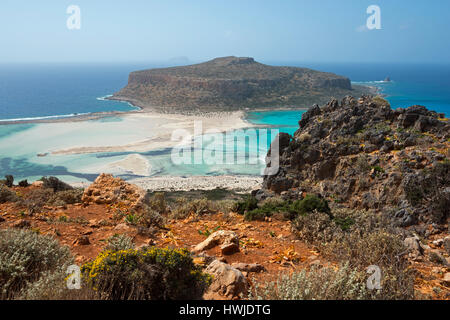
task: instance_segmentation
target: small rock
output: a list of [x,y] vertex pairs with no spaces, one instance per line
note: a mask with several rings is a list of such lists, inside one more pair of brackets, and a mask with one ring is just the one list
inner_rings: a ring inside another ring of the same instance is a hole
[[432,242],[433,244],[434,245],[438,247],[441,247],[443,245],[444,241],[444,239],[440,239],[436,240]]
[[432,269],[432,273],[436,273],[437,274],[441,273],[441,268],[437,267],[433,267]]
[[43,185],[43,181],[36,181],[32,183],[32,186],[37,187],[42,187]]
[[448,237],[445,237],[443,242],[443,246],[445,249],[448,255],[449,254],[450,256],[450,236],[446,236]]
[[94,228],[99,228],[99,225],[97,220],[96,219],[93,219],[89,220],[89,227]]
[[31,225],[30,221],[26,220],[22,220],[24,219],[20,220],[13,224],[13,227],[16,228],[20,229],[29,228],[31,227]]
[[248,273],[252,272],[259,273],[257,272],[262,272],[266,270],[265,267],[259,264],[253,263],[255,264],[237,263],[233,263],[232,266],[233,267],[243,272],[248,272]]
[[310,266],[312,266],[319,267],[319,268],[323,266],[321,262],[319,261],[321,260],[315,260],[310,262]]
[[119,223],[121,224],[117,224],[114,228],[114,230],[119,231],[127,231],[131,230],[131,227],[125,223]]
[[404,240],[404,244],[407,249],[414,255],[420,256],[418,255],[423,255],[423,250],[422,246],[421,246],[418,238],[416,237],[409,237]]
[[445,274],[442,281],[444,285],[445,285],[449,286],[450,284],[450,274],[449,272]]
[[81,236],[74,241],[74,244],[83,245],[90,245],[90,241],[88,236],[84,235]]
[[230,255],[234,253],[239,252],[239,245],[235,243],[225,243],[220,246],[220,247],[222,254],[226,255]]
[[429,254],[429,259],[431,262],[441,264],[446,265],[447,263],[446,259],[436,250],[432,250]]
[[75,258],[75,262],[78,264],[81,264],[83,261],[85,257],[83,256],[78,256]]

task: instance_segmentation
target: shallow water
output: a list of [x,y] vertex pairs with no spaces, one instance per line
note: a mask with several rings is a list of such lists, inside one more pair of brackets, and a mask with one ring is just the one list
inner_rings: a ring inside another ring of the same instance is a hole
[[[69,182],[92,181],[101,172],[109,172],[125,178],[136,178],[134,174],[111,165],[136,152],[97,153],[73,155],[50,155],[52,151],[80,146],[107,146],[111,140],[116,145],[145,140],[152,136],[152,127],[157,119],[139,119],[112,116],[96,120],[68,123],[0,125],[0,177],[6,174],[13,174],[17,180],[24,179],[35,180],[45,175],[55,175]],[[115,110],[124,111],[134,109],[129,104],[101,99],[126,85],[129,72],[151,67],[147,65],[117,65],[113,66],[81,65],[77,66],[49,65],[0,66],[0,119],[39,117]],[[297,65],[344,75],[359,83],[377,86],[394,108],[420,104],[450,116],[450,66],[385,64],[381,65],[367,64],[302,64]],[[172,160],[172,148],[138,153],[148,161],[151,168],[147,175],[173,175],[178,176],[203,175],[240,174],[260,175],[268,145],[261,144],[250,146],[241,141],[246,132],[237,132],[237,140],[241,139],[235,147],[231,137],[224,137],[222,141],[206,141],[211,136],[206,136],[202,149],[207,154],[215,155],[214,149],[226,151],[222,157],[238,152],[240,163],[222,164],[175,164]],[[302,111],[270,111],[266,112],[253,112],[248,115],[248,120],[256,124],[273,126],[280,131],[292,134],[297,130]],[[379,82],[388,76],[394,81],[388,83]],[[37,157],[40,153],[49,154],[44,157]]]

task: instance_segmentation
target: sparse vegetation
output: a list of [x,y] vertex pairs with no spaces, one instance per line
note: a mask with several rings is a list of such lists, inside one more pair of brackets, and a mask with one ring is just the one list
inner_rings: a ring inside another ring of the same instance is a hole
[[15,202],[19,200],[19,198],[15,192],[6,186],[0,184],[0,203],[13,202]]
[[54,192],[64,191],[74,189],[71,186],[55,177],[51,176],[52,177],[43,177],[40,179],[43,183],[43,188],[48,188],[53,189]]
[[116,251],[134,249],[134,245],[132,239],[126,235],[120,234],[116,234],[107,239],[107,245],[104,250],[107,251]]
[[26,293],[26,288],[44,277],[58,277],[58,275],[65,274],[66,269],[73,261],[72,257],[67,247],[60,247],[58,241],[48,236],[43,236],[31,231],[15,230],[0,230],[0,294],[3,299],[14,299]]
[[11,175],[6,175],[5,178],[5,185],[10,188],[12,188],[14,184],[14,177]]
[[384,275],[382,284],[383,288],[382,292],[372,298],[381,299],[412,299],[414,295],[413,282],[414,278],[408,267],[408,263],[405,256],[406,251],[400,236],[392,226],[390,220],[383,215],[372,212],[358,212],[346,209],[341,209],[334,213],[333,219],[324,214],[317,214],[298,217],[294,223],[294,227],[297,231],[297,235],[302,239],[316,246],[322,254],[334,260],[344,263],[348,262],[350,267],[362,272],[370,265],[375,265],[381,268]]
[[200,199],[188,200],[185,198],[178,198],[174,207],[171,211],[170,216],[176,219],[182,219],[187,217],[191,215],[198,217],[210,213],[216,213],[217,209],[214,204],[210,201],[206,199]]
[[277,281],[262,284],[257,284],[254,289],[250,291],[249,299],[254,300],[360,300],[369,298],[370,296],[365,283],[366,275],[360,271],[352,268],[348,264],[340,266],[336,271],[334,268],[313,268],[309,271],[304,270],[290,274],[280,276]]
[[209,285],[211,280],[210,276],[203,273],[193,262],[188,250],[182,249],[163,249],[154,247],[142,250],[136,250],[104,251],[92,262],[83,265],[82,271],[87,283],[104,299],[113,300],[176,300],[199,299]]
[[[269,199],[263,202],[258,207],[258,202],[253,198],[247,198],[244,200],[236,203],[234,208],[239,213],[244,215],[245,220],[249,221],[256,220],[262,220],[266,217],[270,217],[276,213],[281,213],[287,219],[293,219],[299,215],[304,215],[316,211],[322,212],[330,214],[330,211],[327,200],[318,197],[314,195],[307,195],[303,200],[289,201],[278,199]],[[255,208],[250,210],[242,210],[245,208]]]

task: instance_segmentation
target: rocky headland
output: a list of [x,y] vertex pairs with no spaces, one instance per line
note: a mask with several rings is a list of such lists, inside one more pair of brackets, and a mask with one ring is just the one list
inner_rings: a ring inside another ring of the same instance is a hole
[[335,74],[322,72],[304,68],[270,66],[256,62],[253,58],[231,57],[215,58],[207,62],[188,66],[154,69],[132,72],[129,77],[128,85],[113,95],[110,99],[127,101],[144,109],[151,109],[164,112],[173,112],[188,113],[202,111],[220,111],[241,110],[245,108],[304,108],[315,103],[324,103],[332,97],[340,98],[350,94],[358,96],[362,93],[367,93],[369,89],[365,87],[357,86],[352,87],[349,79]]
[[[351,208],[381,210],[392,215],[400,226],[405,227],[421,223],[445,223],[449,216],[450,208],[450,167],[449,156],[450,134],[450,123],[444,115],[429,110],[422,106],[414,106],[392,110],[387,102],[379,97],[362,96],[359,100],[349,96],[340,101],[334,99],[321,107],[314,105],[308,112],[304,113],[299,123],[299,128],[294,135],[280,134],[280,169],[276,175],[264,177],[264,188],[257,193],[258,197],[266,197],[273,193],[295,198],[301,197],[302,193],[315,193]],[[416,229],[422,235],[428,232],[424,226]]]

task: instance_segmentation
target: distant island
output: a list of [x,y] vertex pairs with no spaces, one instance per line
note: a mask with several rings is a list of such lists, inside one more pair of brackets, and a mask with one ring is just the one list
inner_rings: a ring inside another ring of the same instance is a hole
[[265,108],[307,108],[316,103],[325,103],[332,97],[340,99],[348,95],[359,96],[369,92],[371,88],[360,86],[353,86],[348,78],[331,73],[321,72],[305,68],[271,66],[256,62],[253,58],[243,57],[222,57],[203,63],[186,66],[154,69],[132,72],[129,76],[128,85],[108,99],[127,101],[144,109],[152,109],[161,112],[176,112],[187,113],[199,111],[205,112],[212,111],[233,111],[248,108],[256,109]]

